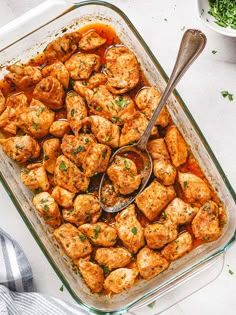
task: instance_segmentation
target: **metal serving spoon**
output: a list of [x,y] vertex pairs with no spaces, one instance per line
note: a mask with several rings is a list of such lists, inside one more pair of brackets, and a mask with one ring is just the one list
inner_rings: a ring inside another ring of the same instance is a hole
[[174,68],[160,101],[139,141],[135,144],[122,147],[117,150],[112,156],[110,160],[109,165],[113,162],[115,156],[120,155],[124,156],[124,153],[133,153],[137,156],[138,155],[143,162],[143,168],[140,173],[142,177],[141,183],[138,189],[127,197],[128,196],[123,196],[122,200],[111,206],[106,205],[102,199],[102,190],[106,176],[106,173],[103,174],[99,188],[99,198],[100,204],[104,211],[114,213],[112,212],[117,212],[125,208],[134,201],[134,200],[145,188],[152,173],[153,167],[153,162],[146,146],[153,127],[159,115],[169,96],[172,92],[177,84],[189,67],[201,53],[206,44],[206,37],[200,30],[190,29],[184,33]]

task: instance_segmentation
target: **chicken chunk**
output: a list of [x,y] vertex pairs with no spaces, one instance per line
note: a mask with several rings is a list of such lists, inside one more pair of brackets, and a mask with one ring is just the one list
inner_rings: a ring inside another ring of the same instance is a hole
[[36,163],[34,164],[30,164],[26,167],[21,170],[21,180],[25,186],[32,190],[47,191],[48,191],[50,185],[47,176],[46,171],[42,164],[40,163]]
[[[136,96],[135,99],[136,104],[140,110],[140,111],[144,113],[146,117],[150,120],[156,108],[160,101],[161,95],[159,91],[153,86],[151,87],[146,87],[140,90]],[[156,125],[161,125],[159,126],[165,127],[169,124],[170,120],[170,116],[168,111],[165,106],[161,111],[156,121]]]
[[105,72],[108,78],[107,85],[108,89],[114,94],[122,94],[132,89],[138,84],[139,80],[140,71],[139,66],[137,59],[131,50],[124,46],[120,45],[118,46],[114,46],[108,49],[105,56],[106,65]]
[[61,37],[56,38],[56,39],[48,44],[44,51],[45,61],[46,59],[47,64],[51,64],[55,62],[60,62],[58,61],[64,62],[68,59],[75,53],[77,49],[77,45],[81,37],[81,35],[79,31],[74,31],[76,32],[72,32],[65,34]]
[[186,198],[188,202],[193,203],[197,206],[202,205],[211,198],[211,193],[210,189],[206,183],[199,177],[193,174],[187,173],[183,173],[179,172],[178,176],[178,180],[183,190],[185,198]]
[[139,249],[143,247],[145,243],[143,229],[136,217],[135,208],[135,206],[136,205],[132,204],[118,214],[115,219],[116,221],[115,226],[117,230],[118,235],[125,247],[132,253],[137,253]]
[[12,134],[16,134],[17,130],[17,123],[19,115],[27,109],[28,105],[28,101],[26,96],[23,92],[18,94],[13,94],[8,97],[5,105],[6,107],[5,109],[0,116],[0,128]]
[[67,158],[62,155],[57,158],[57,159],[54,171],[54,178],[55,184],[68,190],[74,193],[87,190],[87,189],[89,185],[89,178],[88,178],[78,169],[76,165]]
[[[140,112],[135,112],[135,113],[132,118],[127,119],[124,124],[123,128],[121,132],[120,141],[120,146],[122,146],[138,141],[145,130],[148,124],[148,121],[144,114]],[[156,135],[157,133],[157,129],[155,126],[152,131],[151,135]]]
[[61,223],[61,216],[59,208],[57,204],[54,199],[50,195],[48,192],[42,192],[36,195],[35,195],[32,201],[36,209],[43,218],[44,218],[45,222],[55,228],[59,227]]
[[5,98],[1,90],[0,91],[0,116],[2,113],[6,108],[6,103]]
[[112,227],[103,222],[98,222],[93,224],[86,223],[88,224],[84,224],[79,227],[79,230],[89,238],[95,246],[99,246],[106,247],[114,246],[117,240],[117,234],[116,229]]
[[154,160],[153,165],[153,170],[154,174],[160,182],[164,185],[170,185],[174,184],[176,176],[176,170],[169,161],[161,159],[162,160]]
[[1,144],[3,150],[10,158],[19,163],[23,163],[29,160],[29,159],[33,159],[37,158],[40,154],[40,147],[36,140],[31,137],[27,135],[24,136],[12,137],[5,139],[0,139],[0,146]]
[[69,223],[65,223],[67,224],[63,224],[58,228],[54,230],[54,235],[57,240],[62,246],[65,252],[70,258],[74,260],[88,256],[92,251],[92,247],[88,239],[75,227],[71,224]]
[[218,207],[216,203],[212,201],[209,201],[202,206],[192,222],[192,228],[194,235],[196,238],[201,240],[210,242],[215,240],[220,236],[221,232],[219,218],[219,211]]
[[175,167],[177,167],[185,163],[188,157],[188,148],[186,143],[176,126],[171,126],[167,131],[165,137],[166,144],[171,157],[172,162]]
[[177,227],[178,226],[174,224],[170,221],[166,221],[165,223],[159,223],[151,224],[145,227],[144,232],[145,237],[147,244],[148,247],[153,249],[157,249],[161,248],[168,243],[176,239],[178,234]]
[[100,143],[108,145],[116,149],[119,145],[120,134],[120,130],[119,127],[113,124],[109,121],[102,117],[93,115],[93,116],[88,117],[83,120],[83,123],[85,127],[90,126],[92,131],[92,132],[97,139]]
[[93,293],[98,293],[103,289],[104,275],[103,269],[96,264],[81,258],[78,263],[78,266],[84,281],[86,283]]
[[43,142],[43,165],[47,172],[51,173],[52,174],[54,173],[55,163],[56,165],[56,160],[60,154],[60,143],[59,139],[55,138],[51,138]]
[[106,39],[101,37],[99,34],[92,30],[83,35],[79,42],[79,48],[85,51],[87,51],[95,49],[105,44],[107,40]]
[[70,74],[70,77],[75,80],[88,79],[94,70],[97,73],[100,67],[100,56],[95,54],[90,54],[80,53],[74,55],[68,60],[65,63],[65,65]]
[[65,89],[68,89],[70,77],[68,70],[62,62],[57,62],[50,65],[46,66],[42,69],[42,75],[45,77],[50,76],[54,77],[62,84]]
[[14,64],[7,67],[7,68],[10,72],[5,75],[5,80],[10,81],[16,86],[21,89],[23,89],[34,86],[35,85],[42,80],[42,75],[40,69],[36,67],[31,66],[19,65]]
[[181,257],[190,251],[191,251],[192,247],[192,238],[190,233],[188,232],[184,232],[179,235],[178,238],[167,245],[165,246],[161,253],[167,260],[172,261],[173,261]]
[[99,264],[100,265],[106,266],[109,270],[110,271],[114,269],[120,268],[124,267],[130,263],[131,261],[132,256],[127,249],[120,247],[112,247],[110,248],[99,248],[96,250],[95,259]]
[[107,277],[104,282],[104,288],[109,292],[116,293],[120,293],[124,291],[128,291],[134,284],[137,277],[137,272],[132,269],[124,268],[120,268],[111,272]]
[[76,136],[79,132],[82,126],[82,121],[86,116],[87,118],[87,110],[85,102],[83,98],[79,95],[75,93],[68,93],[66,97],[66,100],[67,118],[71,128]]
[[141,193],[141,194],[136,197],[136,201],[135,201],[138,207],[149,220],[152,221],[156,219],[159,214],[166,206],[175,196],[176,194],[174,189],[173,186],[164,186],[155,180]]
[[131,160],[127,158],[123,157],[117,155],[112,163],[107,170],[107,173],[110,179],[113,183],[115,191],[118,193],[126,195],[131,193],[138,189],[140,185],[141,181],[141,175],[137,173],[137,168],[134,162]]
[[84,172],[87,177],[91,177],[98,174],[98,173],[105,172],[109,163],[111,152],[111,150],[109,146],[102,144],[94,143],[89,146],[84,159],[82,165]]
[[140,274],[144,279],[149,280],[150,280],[165,270],[169,267],[169,262],[162,256],[158,253],[152,250],[147,247],[143,247],[145,248],[141,249],[137,256],[137,264]]
[[113,184],[109,181],[109,182],[105,180],[102,189],[102,193],[101,195],[103,203],[108,206],[112,206],[118,202],[120,202],[124,201],[124,197],[118,196],[114,189],[114,188]]
[[62,138],[65,134],[68,134],[71,130],[70,126],[68,122],[64,120],[57,120],[59,121],[54,121],[50,127],[49,131],[51,135],[55,136],[56,137]]
[[[105,74],[101,73],[95,73],[93,74],[92,74],[86,82],[86,86],[90,89],[93,89],[100,86],[105,84],[107,80],[107,76],[106,78]],[[82,85],[84,85],[84,81],[82,81]],[[75,82],[75,83],[76,84],[78,81]],[[75,89],[75,86],[74,87]]]
[[169,204],[165,210],[165,216],[175,224],[179,225],[183,224],[190,223],[199,210],[199,208],[198,208],[191,204],[191,205],[185,202],[179,198],[174,198]]
[[33,92],[33,97],[44,103],[49,107],[54,110],[61,109],[63,106],[65,95],[65,93],[62,85],[55,77],[51,76],[47,76],[47,77],[42,79],[36,86]]
[[37,138],[41,138],[45,136],[49,133],[49,129],[54,120],[55,114],[55,113],[47,108],[44,104],[39,101],[33,98],[30,104],[30,105],[24,112],[19,115],[18,122],[18,126],[25,132],[31,135],[32,137]]
[[90,135],[83,134],[79,134],[78,137],[76,137],[72,135],[65,135],[62,140],[61,148],[64,155],[68,158],[74,163],[78,166],[81,166],[87,152],[89,148],[94,142],[94,138]]
[[170,159],[169,155],[165,142],[163,138],[157,138],[159,139],[150,140],[147,145],[147,148],[149,152],[154,160],[159,160],[161,159],[168,160]]
[[73,204],[73,199],[75,195],[75,194],[61,187],[57,186],[55,186],[52,191],[51,195],[60,206],[67,208],[71,207]]
[[74,207],[71,209],[64,209],[63,212],[63,218],[67,221],[75,224],[79,226],[85,223],[96,223],[98,220],[100,216],[102,211],[98,200],[97,197],[91,194],[80,194],[75,198],[74,203]]

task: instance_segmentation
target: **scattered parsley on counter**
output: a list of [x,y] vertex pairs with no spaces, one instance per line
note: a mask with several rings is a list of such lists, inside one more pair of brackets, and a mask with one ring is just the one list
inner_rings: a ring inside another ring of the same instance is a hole
[[148,307],[153,308],[155,305],[155,301],[147,305]]
[[216,54],[218,52],[216,50],[212,50],[212,54]]
[[59,290],[62,292],[64,291],[64,286],[62,285]]
[[230,275],[233,275],[234,273],[230,268],[228,271]]
[[215,23],[222,27],[231,27],[232,29],[236,29],[236,0],[209,0],[210,10],[207,12],[211,15],[216,19]]
[[233,94],[232,94],[227,91],[222,91],[221,93],[224,98],[228,98],[229,101],[233,101]]
[[184,25],[181,29],[181,31],[184,31],[186,27]]

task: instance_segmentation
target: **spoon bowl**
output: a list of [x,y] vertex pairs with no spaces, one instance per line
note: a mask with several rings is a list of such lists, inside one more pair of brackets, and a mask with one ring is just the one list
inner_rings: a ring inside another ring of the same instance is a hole
[[111,206],[105,204],[102,198],[102,193],[104,184],[107,174],[104,173],[101,180],[99,188],[99,201],[103,210],[107,212],[118,212],[125,208],[134,201],[138,194],[140,194],[145,188],[152,173],[153,167],[152,159],[147,149],[147,143],[153,127],[154,126],[159,115],[168,98],[176,86],[179,81],[192,63],[193,63],[203,50],[206,44],[206,37],[200,30],[190,29],[184,33],[180,46],[178,54],[173,71],[161,98],[146,128],[137,144],[129,145],[119,148],[112,156],[109,163],[109,167],[113,163],[114,159],[117,155],[123,155],[129,152],[135,152],[143,163],[142,169],[140,172],[142,179],[138,189],[128,196],[124,196],[113,205]]

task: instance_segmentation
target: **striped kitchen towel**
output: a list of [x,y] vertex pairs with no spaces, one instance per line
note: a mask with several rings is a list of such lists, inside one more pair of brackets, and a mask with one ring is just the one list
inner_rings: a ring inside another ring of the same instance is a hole
[[28,260],[17,242],[10,237],[7,233],[0,229],[0,315],[83,315],[89,315],[89,313],[76,305],[66,303],[61,300],[34,292],[33,291],[33,286],[32,281],[33,277],[31,268]]

